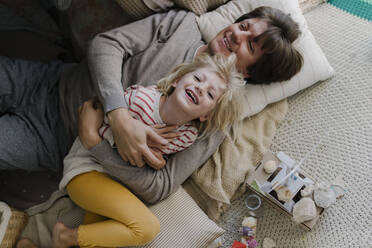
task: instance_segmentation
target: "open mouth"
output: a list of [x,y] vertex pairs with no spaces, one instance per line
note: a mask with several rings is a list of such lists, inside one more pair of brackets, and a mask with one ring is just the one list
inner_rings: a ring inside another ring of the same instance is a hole
[[186,90],[186,94],[191,101],[195,104],[198,104],[198,98],[194,92],[192,90],[186,89],[185,92]]
[[225,46],[227,49],[228,50],[231,52],[232,52],[232,49],[229,41],[227,37],[226,38],[226,34],[223,38],[223,43],[224,41]]

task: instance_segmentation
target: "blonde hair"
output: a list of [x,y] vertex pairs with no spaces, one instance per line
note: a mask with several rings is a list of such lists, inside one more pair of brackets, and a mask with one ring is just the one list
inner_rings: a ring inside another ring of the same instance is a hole
[[172,69],[168,75],[157,82],[157,90],[164,95],[167,96],[171,95],[174,89],[172,85],[173,82],[178,82],[183,76],[200,68],[209,68],[225,81],[227,85],[227,89],[218,100],[217,104],[210,114],[207,120],[203,122],[197,120],[196,124],[199,130],[199,137],[201,137],[216,131],[222,131],[226,134],[229,134],[230,126],[234,126],[234,130],[237,130],[240,126],[240,122],[242,111],[242,100],[245,82],[242,74],[238,72],[235,65],[236,63],[236,57],[234,54],[228,57],[218,54],[211,56],[207,54],[201,54],[191,63],[184,63],[179,65]]

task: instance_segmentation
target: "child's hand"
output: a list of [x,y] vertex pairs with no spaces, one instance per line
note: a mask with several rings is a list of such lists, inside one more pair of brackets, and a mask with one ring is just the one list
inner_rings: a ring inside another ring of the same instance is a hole
[[160,150],[156,148],[151,148],[150,146],[150,151],[155,155],[157,159],[159,159],[162,163],[161,162],[158,166],[154,166],[149,163],[147,163],[149,166],[157,170],[163,168],[165,166],[166,162]]
[[101,138],[99,135],[98,131],[103,122],[103,110],[102,106],[98,100],[98,98],[92,98],[81,105],[79,109],[78,122],[78,131],[81,142],[86,149],[90,149],[101,142]]
[[[169,142],[178,137],[180,137],[181,134],[182,133],[174,131],[179,127],[176,125],[170,126],[166,126],[166,124],[156,124],[151,126],[154,131],[163,138],[169,141]],[[159,149],[164,149],[168,146],[166,145],[160,146],[154,143],[149,139],[147,142],[148,146],[151,147],[155,147]]]

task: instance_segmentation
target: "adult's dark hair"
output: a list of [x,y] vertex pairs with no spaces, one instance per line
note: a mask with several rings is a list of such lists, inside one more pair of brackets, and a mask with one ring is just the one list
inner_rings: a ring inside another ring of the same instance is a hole
[[254,41],[261,45],[261,49],[265,52],[258,61],[247,69],[251,77],[247,81],[248,83],[259,84],[268,84],[268,83],[288,80],[300,70],[303,64],[303,59],[301,54],[293,47],[292,43],[298,38],[301,33],[299,26],[290,16],[275,8],[265,6],[263,7],[259,7],[237,19],[235,23],[238,23],[246,19],[259,18],[268,24],[267,30],[255,38]]

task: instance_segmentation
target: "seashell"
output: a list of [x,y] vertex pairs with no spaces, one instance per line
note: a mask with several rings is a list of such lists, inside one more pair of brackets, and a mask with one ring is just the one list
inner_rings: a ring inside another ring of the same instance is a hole
[[336,195],[335,193],[328,184],[322,183],[318,183],[315,188],[314,193],[314,200],[317,206],[324,208],[326,208],[335,203],[336,201]]
[[307,197],[306,197],[304,198],[303,198],[294,205],[292,215],[293,213],[293,220],[297,223],[302,223],[302,222],[314,219],[316,216],[316,207],[314,202],[311,198]]
[[242,226],[246,226],[251,228],[255,228],[257,225],[257,219],[253,217],[244,217],[244,218],[242,222]]
[[272,248],[276,247],[276,244],[274,240],[270,238],[266,237],[265,237],[263,241],[263,248]]
[[276,170],[278,166],[276,162],[273,160],[268,160],[264,165],[264,171],[269,174],[271,174]]
[[310,194],[312,194],[314,190],[314,185],[312,184],[308,184],[310,185],[306,185],[306,187],[302,190],[301,191],[301,196],[303,197],[307,197],[312,195]]
[[287,201],[291,200],[293,196],[292,192],[287,188],[289,187],[283,186],[279,186],[279,187],[275,189],[275,190],[277,194],[278,199],[281,201],[287,202]]

